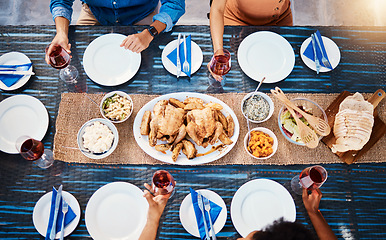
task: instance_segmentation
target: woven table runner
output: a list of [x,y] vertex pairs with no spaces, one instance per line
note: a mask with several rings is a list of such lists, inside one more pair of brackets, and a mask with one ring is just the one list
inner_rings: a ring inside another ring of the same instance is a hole
[[[116,125],[119,133],[119,142],[117,147],[113,153],[107,157],[103,159],[96,160],[88,158],[82,154],[77,145],[77,134],[82,125],[89,120],[95,118],[102,118],[99,109],[85,94],[79,93],[63,93],[56,122],[56,131],[54,139],[54,153],[55,159],[67,162],[80,163],[115,164],[163,164],[165,163],[153,158],[146,154],[138,145],[134,137],[132,129],[133,123],[138,111],[148,102],[158,96],[152,95],[135,94],[129,95],[133,98],[134,108],[131,117],[126,121]],[[280,131],[277,120],[279,110],[283,104],[270,94],[275,106],[275,110],[271,118],[266,122],[259,124],[255,124],[251,123],[251,128],[258,127],[265,127],[270,129],[276,134],[279,144],[276,154],[272,157],[266,160],[258,160],[251,157],[247,154],[242,143],[247,132],[247,123],[241,112],[241,102],[246,93],[226,93],[211,95],[226,103],[235,113],[238,119],[240,126],[240,135],[233,149],[223,157],[217,160],[206,164],[213,165],[226,165],[239,164],[244,165],[259,164],[278,165],[301,164],[340,163],[343,162],[324,144],[321,141],[316,149],[310,149],[304,146],[298,146],[286,140]],[[385,154],[386,138],[384,135],[370,150],[361,157],[357,163],[382,162],[386,162]],[[325,110],[338,94],[307,94],[296,93],[287,95],[288,98],[303,97],[310,99],[316,102]],[[378,112],[382,120],[386,120],[385,101],[382,101],[378,106]],[[100,103],[104,95],[102,94],[89,94],[87,95],[97,103]],[[369,98],[372,94],[364,94],[365,99]]]

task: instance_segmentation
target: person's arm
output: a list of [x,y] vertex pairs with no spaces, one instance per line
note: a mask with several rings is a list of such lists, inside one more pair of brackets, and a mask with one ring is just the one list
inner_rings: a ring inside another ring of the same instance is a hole
[[163,212],[171,193],[167,195],[160,195],[154,196],[148,191],[152,191],[150,185],[149,185],[145,183],[144,185],[148,190],[144,190],[144,196],[148,202],[149,206],[149,208],[147,216],[147,221],[143,230],[139,238],[139,240],[155,240],[156,238],[160,218],[161,218]]
[[[154,26],[157,30],[158,34],[164,31],[166,32],[170,31],[177,22],[181,16],[185,13],[185,0],[161,0],[160,12],[153,17],[153,23],[149,26]],[[146,28],[142,32],[135,34],[130,35],[122,42],[120,46],[130,50],[138,53],[146,49],[150,44],[154,37],[153,37]]]
[[223,49],[223,44],[224,22],[224,12],[227,0],[213,0],[210,10],[210,27],[211,35],[213,46],[213,52],[215,52],[219,49]]
[[[130,50],[134,52],[139,53],[144,50],[148,47],[150,43],[154,38],[149,32],[146,28],[142,32],[135,34],[130,35],[126,38],[123,41],[120,46]],[[166,24],[156,20],[149,26],[154,26],[156,29],[158,33],[160,33],[165,30],[166,26]]]
[[59,45],[63,48],[69,53],[71,53],[70,49],[71,45],[69,44],[68,33],[72,12],[72,8],[73,0],[51,0],[50,5],[50,9],[53,16],[56,28],[56,35],[52,41],[50,46],[47,51],[45,60],[48,65],[49,63],[48,55],[51,53],[53,45]]
[[[224,12],[227,0],[213,0],[212,4],[210,8],[210,28],[213,47],[213,53],[214,53],[218,50],[223,48],[223,44],[224,22]],[[211,62],[209,62],[207,66],[209,71],[212,75],[217,81],[221,81],[223,77],[213,74],[210,68],[210,66]]]
[[319,204],[322,197],[322,193],[321,193],[320,189],[312,190],[311,194],[308,194],[308,190],[304,188],[303,191],[302,197],[303,199],[304,205],[310,218],[315,230],[320,240],[330,240],[337,239],[331,228],[326,221],[323,216],[319,209]]

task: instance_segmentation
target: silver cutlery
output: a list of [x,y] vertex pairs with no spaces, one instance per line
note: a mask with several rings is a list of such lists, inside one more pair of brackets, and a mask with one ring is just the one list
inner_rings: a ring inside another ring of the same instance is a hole
[[201,211],[203,219],[205,229],[206,237],[205,239],[208,240],[210,240],[207,224],[205,219],[205,215],[203,203],[202,196],[200,193],[197,193],[197,199],[198,205]]
[[62,210],[63,216],[61,225],[61,229],[60,240],[63,240],[64,236],[64,222],[66,214],[68,211],[68,204],[63,198],[62,203]]
[[2,70],[1,69],[0,74],[6,74],[21,75],[35,75],[35,73],[34,72],[24,71],[14,71],[10,70],[6,71]]
[[176,60],[177,74],[177,78],[179,78],[181,74],[181,67],[180,56],[179,52],[180,44],[181,37],[181,33],[179,33],[177,43],[178,43],[177,46],[177,56]]
[[204,203],[205,209],[208,213],[210,226],[212,235],[212,239],[215,240],[217,239],[215,233],[213,226],[213,224],[210,213],[210,208],[211,210],[209,199],[205,198],[204,199]]
[[315,38],[314,34],[311,34],[311,36],[312,40],[311,38],[314,53],[314,57],[315,61],[317,74],[319,74],[320,69],[320,65],[319,60],[317,57],[315,42]]
[[325,56],[323,52],[321,44],[317,36],[314,34],[316,41],[320,50],[322,54],[322,62],[327,68],[331,68],[331,66],[329,62]]
[[184,55],[185,59],[183,65],[183,70],[185,73],[189,72],[190,67],[188,62],[187,59],[187,54],[186,39],[185,34],[183,35],[184,47]]
[[58,187],[55,203],[55,208],[53,221],[50,233],[50,238],[51,240],[55,239],[56,233],[56,225],[58,213],[59,212],[60,202],[62,195],[62,185],[60,185],[59,189]]

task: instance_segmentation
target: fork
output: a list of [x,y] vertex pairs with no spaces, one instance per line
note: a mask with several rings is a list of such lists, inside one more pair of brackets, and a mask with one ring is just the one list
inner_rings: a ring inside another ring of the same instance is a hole
[[325,56],[322,49],[321,44],[317,36],[316,37],[316,33],[315,35],[314,33],[316,41],[320,50],[322,54],[322,61],[323,65],[327,67],[327,68],[331,68],[331,66],[329,62]]
[[206,237],[205,240],[210,240],[208,229],[205,217],[204,207],[203,204],[202,195],[199,193],[197,193],[197,202],[202,214],[204,225]]
[[61,229],[60,240],[63,240],[64,236],[64,222],[65,216],[68,211],[68,203],[62,199],[63,203],[62,201],[62,210],[63,216],[61,225]]
[[210,213],[210,208],[211,210],[209,199],[208,199],[204,197],[204,203],[205,209],[208,213],[210,226],[212,235],[212,239],[215,240],[216,240],[216,236],[213,228],[213,224]]
[[187,52],[186,41],[185,34],[183,35],[184,47],[184,55],[185,59],[183,65],[183,70],[185,73],[189,72],[190,67],[188,62],[187,61]]

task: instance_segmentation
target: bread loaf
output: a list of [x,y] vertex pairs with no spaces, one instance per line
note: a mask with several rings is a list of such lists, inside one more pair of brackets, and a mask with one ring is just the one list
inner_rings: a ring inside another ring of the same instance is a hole
[[332,145],[332,152],[345,152],[351,150],[360,150],[367,143],[370,138],[374,121],[373,113],[374,109],[372,104],[366,101],[361,94],[357,92],[352,96],[347,97],[340,105],[339,111],[335,117],[335,119],[333,131],[336,139],[336,143]]

